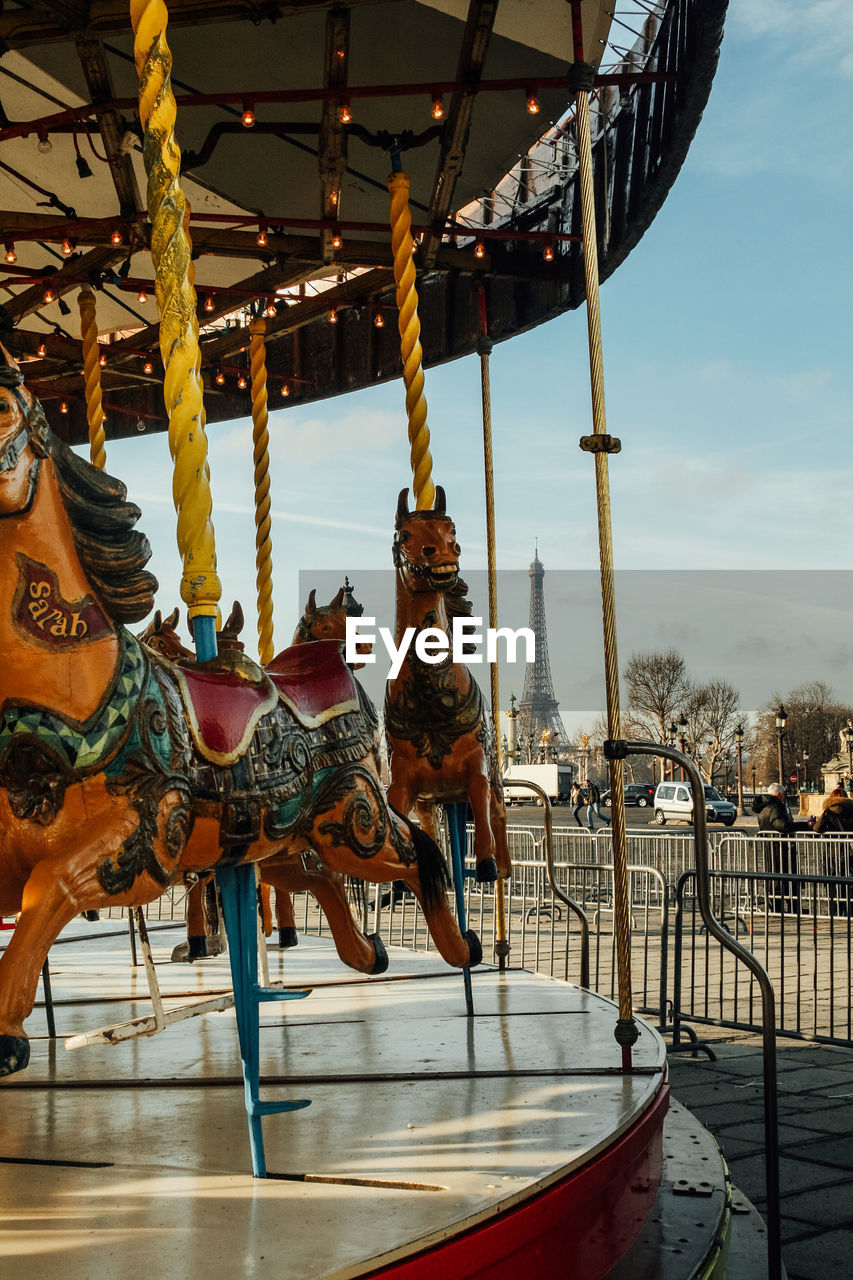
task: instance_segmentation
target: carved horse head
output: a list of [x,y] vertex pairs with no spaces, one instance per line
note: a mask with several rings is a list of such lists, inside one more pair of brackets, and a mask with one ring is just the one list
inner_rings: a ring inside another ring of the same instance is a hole
[[[316,589],[311,590],[304,612],[297,625],[292,642],[295,645],[318,640],[335,640],[342,644],[346,637],[346,618],[363,616],[364,608],[354,597],[351,585],[347,577],[344,584],[328,605],[317,606],[316,601]],[[359,653],[369,654],[373,648],[369,643],[359,644]],[[365,663],[350,664],[353,670],[361,669]]]
[[407,590],[412,594],[452,592],[457,586],[459,573],[459,557],[461,549],[457,541],[455,524],[446,513],[445,491],[437,485],[434,509],[408,511],[408,489],[403,489],[399,495],[393,546],[394,563]]

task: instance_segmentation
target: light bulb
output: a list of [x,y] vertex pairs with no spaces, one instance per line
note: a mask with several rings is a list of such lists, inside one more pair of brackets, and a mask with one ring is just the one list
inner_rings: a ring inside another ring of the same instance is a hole
[[546,244],[543,251],[543,257],[546,262],[551,262],[554,258],[554,250],[552,245]]
[[332,308],[329,313],[329,322],[332,324],[336,324],[338,321],[338,316],[336,308]]
[[251,106],[247,104],[243,110],[242,121],[243,126],[249,128],[253,126],[255,122],[255,114]]
[[352,113],[349,103],[343,103],[339,110],[339,119],[341,124],[349,124],[352,120]]
[[68,407],[67,402],[61,400],[59,408],[59,412],[62,414],[68,414]]
[[484,244],[480,241],[478,241],[475,246],[474,253],[478,259],[483,258],[485,251]]
[[531,92],[527,97],[527,110],[529,114],[534,115],[539,113],[540,109],[540,104],[537,95]]
[[259,247],[263,247],[267,245],[267,235],[265,229],[261,227],[258,233],[256,242]]
[[441,96],[435,95],[432,101],[431,112],[432,117],[436,120],[441,120],[444,116],[443,102]]
[[54,302],[56,298],[56,296],[52,290],[49,288],[45,290],[43,297],[44,303],[47,304]]
[[137,301],[141,304],[147,303],[148,298],[146,293],[144,290],[140,290],[137,296]]
[[242,389],[246,389],[247,383],[246,379],[242,374],[238,379],[238,388]]
[[213,312],[215,308],[214,300],[212,295],[208,294],[205,299],[204,306],[204,310],[207,312]]
[[373,323],[376,328],[380,328],[384,327],[384,319],[381,312],[377,312],[374,317]]
[[289,385],[286,381],[282,386],[281,391],[281,395],[284,397],[288,397],[290,394],[290,389]]
[[220,370],[218,370],[215,377],[215,382],[219,385],[224,385],[225,381],[225,377],[224,373]]
[[123,237],[122,233],[119,229],[115,229],[111,234],[111,243],[114,245],[119,245],[123,242]]
[[38,346],[37,350],[37,354],[40,358],[44,358],[46,355],[46,347],[43,343]]
[[17,256],[13,242],[5,242],[5,259],[6,263],[13,264],[17,261]]
[[146,361],[143,367],[143,372],[148,375],[153,374],[153,366],[150,361]]

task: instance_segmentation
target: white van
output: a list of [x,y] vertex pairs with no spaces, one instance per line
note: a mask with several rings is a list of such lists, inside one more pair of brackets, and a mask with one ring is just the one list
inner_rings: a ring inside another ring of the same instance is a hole
[[[657,786],[654,798],[655,820],[659,825],[663,825],[669,820],[680,820],[693,823],[693,804],[690,782],[662,782]],[[736,818],[735,806],[722,798],[714,787],[704,784],[704,791],[706,818],[708,822],[721,822],[727,826],[732,826]]]

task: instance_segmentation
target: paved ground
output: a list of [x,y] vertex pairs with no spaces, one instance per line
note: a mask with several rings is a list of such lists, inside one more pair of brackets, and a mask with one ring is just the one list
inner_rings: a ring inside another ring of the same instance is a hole
[[[789,1280],[833,1280],[853,1273],[853,1049],[780,1038],[778,1045],[782,1249]],[[696,1026],[697,1035],[727,1037],[712,1044],[718,1061],[675,1055],[669,1057],[673,1096],[685,1104],[716,1137],[730,1166],[734,1182],[764,1214],[766,1208],[764,1174],[762,1055],[760,1038]]]

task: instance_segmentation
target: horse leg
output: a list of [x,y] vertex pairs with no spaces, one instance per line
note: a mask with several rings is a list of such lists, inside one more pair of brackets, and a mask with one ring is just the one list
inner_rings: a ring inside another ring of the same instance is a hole
[[187,890],[185,910],[186,914],[187,940],[177,945],[172,951],[170,959],[173,963],[191,962],[208,956],[208,935],[217,930],[218,922],[218,909],[213,919],[208,895],[211,888],[215,891],[212,873],[204,873]]
[[506,810],[505,802],[500,788],[491,784],[490,789],[490,808],[491,826],[494,838],[495,848],[495,855],[499,876],[504,879],[512,876],[512,865],[508,849]]
[[272,933],[273,925],[271,891],[267,885],[260,883],[258,887],[259,904],[261,915],[262,925],[264,937],[270,937]]
[[286,899],[292,920],[293,911],[290,893],[308,891],[316,898],[328,921],[338,955],[345,964],[362,973],[381,974],[388,968],[388,957],[378,933],[366,936],[356,926],[345,890],[343,877],[320,863],[314,862],[310,869],[294,862],[280,867],[264,868],[263,874],[276,888],[277,900]]
[[[261,866],[262,891],[268,886],[275,888],[275,917],[280,949],[288,949],[298,945],[298,937],[295,925],[295,917],[292,899],[290,893],[283,883],[282,872],[290,869],[283,867],[271,867],[265,863]],[[269,889],[266,889],[268,901],[270,896]],[[266,937],[272,932],[272,927]]]
[[315,815],[310,843],[330,869],[375,883],[399,880],[411,889],[421,904],[430,933],[441,956],[454,967],[470,967],[480,962],[483,952],[476,934],[469,930],[463,936],[449,908],[446,894],[449,878],[443,856],[437,845],[426,833],[388,809],[380,783],[367,769],[358,769],[352,791],[336,801],[330,809]]
[[495,838],[491,827],[490,812],[491,786],[485,773],[475,772],[467,780],[468,796],[473,815],[474,831],[474,850],[476,861],[476,878],[479,883],[493,883],[498,877],[498,867],[495,857]]

